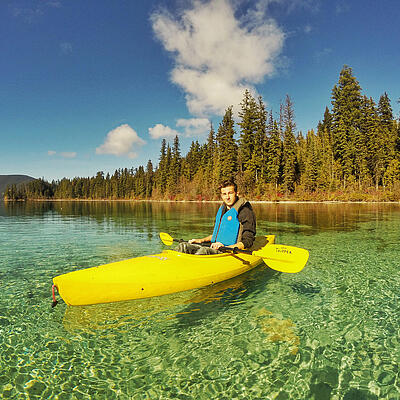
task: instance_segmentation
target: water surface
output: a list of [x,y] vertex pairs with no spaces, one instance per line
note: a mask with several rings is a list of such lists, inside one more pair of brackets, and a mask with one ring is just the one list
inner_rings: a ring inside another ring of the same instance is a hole
[[82,307],[66,307],[62,300],[56,308],[51,308],[51,280],[53,276],[78,269],[161,251],[165,248],[158,238],[159,231],[165,231],[180,239],[209,235],[217,203],[86,202],[46,202],[41,203],[0,203],[0,398],[11,399],[375,399],[399,399],[400,330],[399,315],[400,274],[400,206],[393,204],[255,204],[258,234],[276,234],[278,243],[302,247],[310,250],[310,259],[305,269],[297,274],[282,274],[262,266],[232,280],[210,287],[151,299]]

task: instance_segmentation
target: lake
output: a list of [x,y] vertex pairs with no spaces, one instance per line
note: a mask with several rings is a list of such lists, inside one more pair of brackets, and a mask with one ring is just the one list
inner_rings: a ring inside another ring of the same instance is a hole
[[279,273],[262,265],[239,277],[213,286],[155,298],[109,304],[67,308],[61,299],[57,307],[51,308],[51,281],[54,276],[74,270],[153,253],[166,249],[157,236],[161,230],[183,239],[209,235],[218,203],[97,202],[29,202],[0,204],[0,397],[6,399],[316,399],[400,399],[400,234],[400,204],[254,204],[258,234],[276,234],[276,243],[307,248],[311,257],[304,270],[296,274]]

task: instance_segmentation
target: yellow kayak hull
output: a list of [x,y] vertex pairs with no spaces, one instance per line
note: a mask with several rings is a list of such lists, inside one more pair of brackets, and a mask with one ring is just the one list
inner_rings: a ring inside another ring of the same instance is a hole
[[[202,287],[226,280],[246,272],[263,262],[260,257],[244,254],[193,255],[185,254],[170,250],[166,250],[159,254],[144,256],[71,272],[53,278],[53,282],[62,298],[67,305],[85,305],[123,301],[158,296]],[[264,237],[257,237],[253,251],[266,245],[274,243],[275,235],[269,235]]]

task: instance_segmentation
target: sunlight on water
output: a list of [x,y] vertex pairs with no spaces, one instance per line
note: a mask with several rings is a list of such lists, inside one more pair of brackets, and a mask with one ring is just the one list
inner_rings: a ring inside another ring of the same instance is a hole
[[400,205],[326,204],[287,205],[254,204],[258,219],[258,233],[276,233],[278,243],[307,248],[311,258],[305,269],[297,274],[282,274],[262,266],[234,279],[209,287],[151,299],[68,308],[61,300],[56,308],[51,309],[51,279],[56,275],[77,269],[157,252],[165,248],[158,238],[159,231],[166,231],[177,237],[188,238],[209,234],[216,204],[97,203],[45,203],[0,205],[0,398],[11,399],[326,399],[400,399],[400,327],[400,260]]

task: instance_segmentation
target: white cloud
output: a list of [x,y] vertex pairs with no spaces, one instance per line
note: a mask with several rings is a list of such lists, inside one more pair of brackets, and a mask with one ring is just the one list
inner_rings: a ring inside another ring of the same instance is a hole
[[76,152],[61,152],[60,155],[65,158],[75,158],[77,154]]
[[57,152],[53,150],[50,150],[46,153],[50,156],[52,156],[59,155],[60,157],[67,158],[74,158],[78,155],[77,154],[76,152],[61,152],[57,153]]
[[343,1],[339,1],[336,5],[336,14],[341,14],[346,13],[350,11],[350,4],[347,2]]
[[313,29],[311,25],[307,24],[304,28],[304,33],[309,34],[307,33],[311,33]]
[[322,62],[330,57],[333,51],[331,48],[325,48],[321,50],[314,53],[314,58],[316,61],[318,63]]
[[131,128],[128,124],[124,124],[108,132],[107,136],[103,144],[96,148],[96,154],[111,154],[117,156],[127,156],[130,158],[135,158],[138,154],[133,150],[136,150],[138,146],[145,144],[146,142],[137,135],[136,131]]
[[60,50],[61,54],[66,55],[71,54],[73,52],[73,48],[71,43],[67,42],[62,42],[64,43],[60,43]]
[[189,137],[198,136],[202,136],[208,134],[210,130],[210,121],[205,118],[194,118],[190,119],[178,119],[176,123],[176,127],[183,127],[185,131],[185,136]]
[[55,8],[61,8],[62,6],[62,5],[61,1],[53,0],[55,1],[47,1],[46,4],[47,6]]
[[12,10],[14,17],[20,18],[25,21],[31,23],[38,19],[40,17],[44,14],[43,10],[39,6],[37,7],[16,7]]
[[175,136],[180,134],[179,132],[169,127],[162,124],[156,124],[156,125],[148,130],[151,138],[155,139],[171,137],[175,137]]
[[10,9],[14,17],[24,20],[29,23],[32,23],[36,21],[45,14],[48,8],[61,8],[62,6],[61,2],[57,0],[51,1],[42,1],[37,1],[25,2],[26,6],[23,2],[14,2],[15,5]]
[[256,93],[254,86],[275,73],[279,54],[282,49],[285,35],[274,20],[265,16],[265,1],[258,1],[253,9],[241,18],[235,16],[235,8],[229,0],[193,1],[191,8],[185,10],[178,19],[163,11],[152,14],[152,24],[154,32],[166,50],[172,53],[175,59],[175,66],[171,73],[171,80],[185,91],[188,110],[196,116],[205,116],[215,114],[221,115],[230,104],[239,105],[246,87]]

